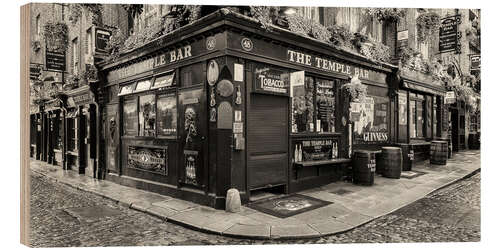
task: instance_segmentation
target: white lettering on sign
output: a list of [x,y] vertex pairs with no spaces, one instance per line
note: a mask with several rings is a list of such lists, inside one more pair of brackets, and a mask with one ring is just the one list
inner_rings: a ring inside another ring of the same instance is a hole
[[383,132],[366,132],[364,133],[363,134],[363,140],[366,142],[386,141],[388,140],[388,137],[387,133]]
[[339,73],[347,75],[356,75],[360,78],[369,79],[369,70],[364,69],[348,65],[324,58],[318,57],[314,57],[310,55],[303,53],[291,50],[287,50],[287,57],[288,61],[292,62],[306,65],[310,66],[327,71]]

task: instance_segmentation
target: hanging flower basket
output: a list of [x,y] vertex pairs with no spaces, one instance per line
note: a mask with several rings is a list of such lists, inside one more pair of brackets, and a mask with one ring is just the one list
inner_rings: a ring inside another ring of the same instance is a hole
[[350,96],[352,100],[362,101],[366,98],[367,92],[367,86],[361,83],[361,82],[358,77],[359,76],[353,76],[350,82],[347,83],[341,86],[344,88]]
[[417,32],[417,40],[421,42],[427,41],[433,39],[435,36],[435,34],[439,29],[441,22],[440,17],[437,13],[431,12],[427,12],[419,15],[416,20]]

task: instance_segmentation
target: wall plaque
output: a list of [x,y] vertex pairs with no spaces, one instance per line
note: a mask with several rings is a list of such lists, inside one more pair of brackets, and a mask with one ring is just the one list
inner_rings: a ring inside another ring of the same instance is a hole
[[230,103],[226,101],[224,101],[218,106],[217,115],[218,115],[217,124],[217,128],[220,129],[232,129],[232,117],[233,111],[232,107]]
[[167,164],[166,166],[167,158],[167,152],[166,147],[158,148],[153,147],[133,146],[128,146],[128,154],[127,167],[139,169],[156,173],[160,174],[167,175]]
[[226,79],[222,80],[217,84],[217,90],[218,94],[224,97],[228,97],[233,94],[234,88],[233,84],[228,80],[224,80]]
[[210,60],[208,64],[207,73],[207,80],[209,85],[212,86],[215,84],[218,79],[219,75],[219,67],[216,61],[214,60]]

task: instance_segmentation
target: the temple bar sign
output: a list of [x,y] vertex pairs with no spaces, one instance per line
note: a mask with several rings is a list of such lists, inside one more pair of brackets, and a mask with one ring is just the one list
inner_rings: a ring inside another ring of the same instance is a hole
[[368,70],[338,62],[325,58],[323,58],[292,50],[288,49],[287,52],[287,59],[288,61],[296,63],[314,67],[323,70],[331,72],[338,73],[351,76],[356,75],[360,78],[365,79],[370,79],[370,71]]

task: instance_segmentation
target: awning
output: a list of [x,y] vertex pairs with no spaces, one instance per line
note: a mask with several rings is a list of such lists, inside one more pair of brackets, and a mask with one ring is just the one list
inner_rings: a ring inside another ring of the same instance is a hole
[[156,78],[152,87],[150,88],[153,89],[161,88],[165,87],[169,87],[173,85],[174,85],[175,75],[175,71],[170,71],[163,75],[156,77]]
[[122,86],[120,89],[120,91],[118,95],[119,96],[130,94],[134,92],[135,87],[137,83],[135,81],[134,83]]
[[435,95],[444,96],[445,96],[446,92],[446,88],[444,86],[432,85],[424,83],[415,82],[410,80],[404,79],[402,79],[402,87],[411,90],[415,90]]
[[67,113],[66,117],[69,118],[73,118],[77,117],[78,113],[78,110],[80,109],[76,108],[74,109],[73,109],[67,112]]
[[146,91],[150,89],[152,84],[152,83],[151,79],[148,79],[139,81],[138,80],[135,90],[132,92],[135,93]]

